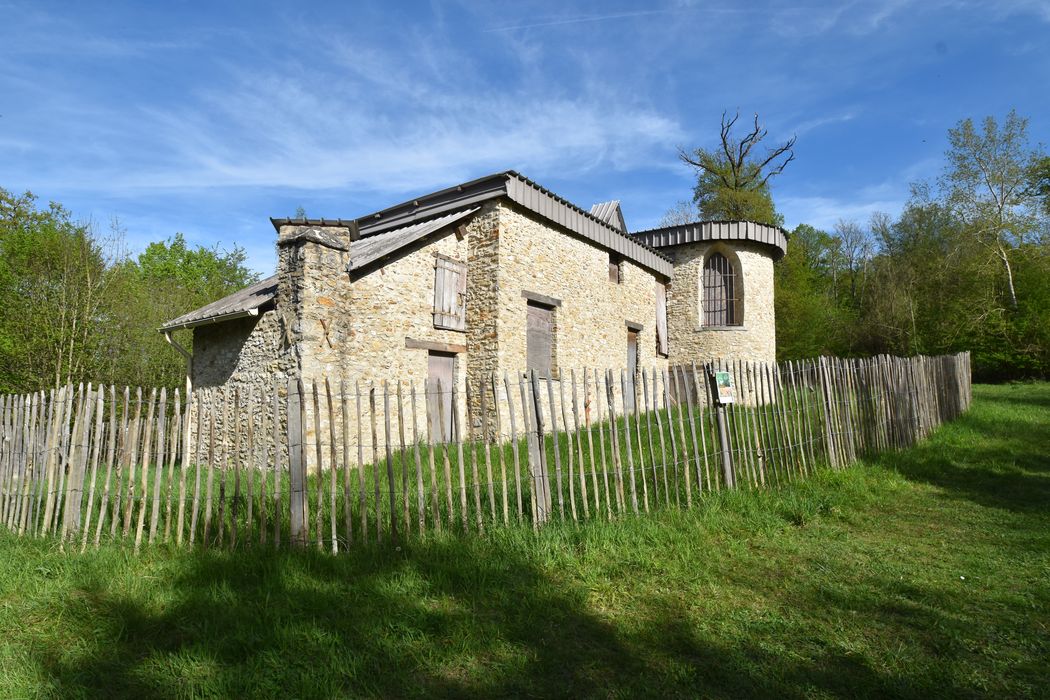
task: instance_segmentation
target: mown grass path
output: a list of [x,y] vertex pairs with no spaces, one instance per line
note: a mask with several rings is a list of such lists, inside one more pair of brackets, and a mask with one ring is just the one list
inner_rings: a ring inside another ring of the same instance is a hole
[[741,492],[711,496],[697,509],[581,526],[550,526],[538,535],[521,528],[498,529],[482,537],[430,537],[401,550],[362,548],[336,557],[310,552],[151,550],[137,557],[113,544],[83,555],[61,553],[49,542],[0,537],[0,697],[402,696],[915,697],[1040,697],[1050,692],[1050,384],[977,387],[973,410],[918,448],[770,492]]

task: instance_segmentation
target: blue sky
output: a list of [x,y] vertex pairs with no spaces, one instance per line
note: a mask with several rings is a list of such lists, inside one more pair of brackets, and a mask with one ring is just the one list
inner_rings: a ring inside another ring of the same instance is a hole
[[796,159],[774,184],[774,196],[790,228],[802,221],[830,228],[838,218],[866,220],[872,211],[899,212],[913,180],[937,177],[947,129],[966,116],[1004,115],[1011,107],[1030,119],[1032,141],[1046,141],[1050,128],[1050,0],[873,0],[869,2],[502,2],[398,3],[0,2],[0,187],[59,201],[103,230],[119,218],[132,252],[181,230],[195,244],[245,247],[252,267],[267,274],[274,266],[272,216],[291,216],[299,205],[311,216],[351,218],[439,188],[503,169],[518,170],[581,206],[617,197],[632,230],[650,227],[678,200],[689,198],[693,174],[676,159],[677,147],[715,146],[722,110],[759,113],[773,143],[797,134]]

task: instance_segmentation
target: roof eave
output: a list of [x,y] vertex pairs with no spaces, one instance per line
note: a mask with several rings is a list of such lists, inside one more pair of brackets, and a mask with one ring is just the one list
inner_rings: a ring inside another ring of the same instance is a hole
[[187,321],[182,323],[165,325],[157,330],[162,333],[198,327],[247,317],[255,317],[260,315],[262,307],[262,306],[251,309],[237,311],[206,318]]

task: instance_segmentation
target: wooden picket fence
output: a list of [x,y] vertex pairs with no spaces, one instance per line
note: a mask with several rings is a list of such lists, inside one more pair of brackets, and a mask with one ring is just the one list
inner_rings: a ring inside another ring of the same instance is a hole
[[[262,389],[198,389],[187,399],[176,392],[81,385],[0,398],[0,520],[18,536],[56,536],[63,546],[82,549],[115,539],[139,549],[144,542],[223,547],[313,545],[335,552],[367,542],[392,542],[439,531],[472,532],[518,523],[537,528],[550,521],[609,519],[671,507],[691,507],[706,492],[728,488],[762,488],[801,479],[822,467],[840,468],[864,455],[908,447],[967,409],[971,400],[969,353],[935,357],[848,359],[827,358],[776,365],[738,361],[640,372],[633,378],[620,371],[564,371],[556,382],[525,374],[488,377],[456,386],[419,386],[410,382],[329,380],[283,383]],[[714,371],[731,373],[737,402],[719,405]]]

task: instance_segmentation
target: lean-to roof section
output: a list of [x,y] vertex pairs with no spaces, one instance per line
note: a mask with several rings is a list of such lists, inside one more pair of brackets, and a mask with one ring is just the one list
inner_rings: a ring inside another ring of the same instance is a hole
[[277,276],[273,275],[243,289],[167,322],[161,327],[160,331],[170,331],[249,316],[258,315],[262,307],[273,301],[276,295],[277,285]]

